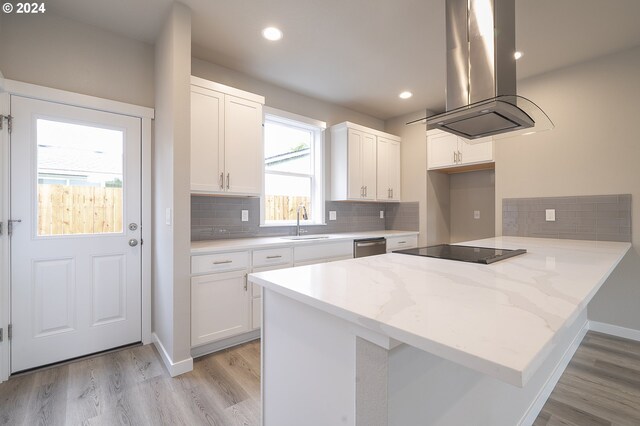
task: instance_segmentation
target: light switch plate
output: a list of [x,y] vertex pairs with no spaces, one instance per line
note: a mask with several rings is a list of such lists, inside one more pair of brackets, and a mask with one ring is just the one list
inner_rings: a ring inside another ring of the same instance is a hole
[[555,221],[556,219],[555,213],[556,213],[555,209],[546,209],[545,212],[546,217],[546,221]]
[[337,220],[336,217],[336,211],[329,211],[329,220],[333,221]]
[[245,222],[249,220],[249,217],[248,210],[242,210],[241,213],[241,221]]
[[480,211],[478,210],[474,210],[474,219],[480,219]]
[[384,217],[384,210],[380,210],[380,218],[383,219]]

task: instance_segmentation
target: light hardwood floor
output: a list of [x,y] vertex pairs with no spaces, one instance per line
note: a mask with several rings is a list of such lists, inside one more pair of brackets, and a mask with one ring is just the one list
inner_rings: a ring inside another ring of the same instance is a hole
[[[0,385],[0,425],[11,425],[258,425],[260,413],[260,343],[255,341],[194,360],[194,371],[175,378],[170,378],[153,346],[140,346],[16,377]],[[533,426],[640,425],[640,343],[596,333],[589,331]]]
[[260,414],[260,341],[255,341],[194,360],[194,371],[171,379],[153,345],[135,347],[16,377],[0,385],[0,425],[218,425],[258,425]]
[[549,426],[564,425],[569,426],[640,425],[640,343],[594,332],[588,332],[534,424],[534,426]]

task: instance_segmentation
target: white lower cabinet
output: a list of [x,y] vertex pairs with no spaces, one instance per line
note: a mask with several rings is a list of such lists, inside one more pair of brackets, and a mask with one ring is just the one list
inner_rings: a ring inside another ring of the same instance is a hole
[[191,346],[197,346],[241,334],[250,330],[250,319],[249,304],[251,299],[247,284],[247,270],[231,271],[191,277]]

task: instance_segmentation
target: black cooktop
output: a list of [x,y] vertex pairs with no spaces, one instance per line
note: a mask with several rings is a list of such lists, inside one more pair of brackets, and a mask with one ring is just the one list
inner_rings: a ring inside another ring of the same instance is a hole
[[492,248],[455,245],[443,244],[439,245],[394,251],[396,253],[453,260],[477,263],[485,264],[489,264],[515,256],[526,253],[526,249],[516,249],[516,250]]

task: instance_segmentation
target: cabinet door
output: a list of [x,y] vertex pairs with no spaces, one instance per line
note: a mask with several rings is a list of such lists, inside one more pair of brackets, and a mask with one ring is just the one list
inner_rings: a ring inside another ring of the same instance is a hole
[[377,199],[382,201],[390,199],[391,194],[390,187],[391,189],[390,176],[391,159],[390,157],[391,153],[390,146],[391,141],[378,136],[377,143],[377,184],[376,182],[377,190]]
[[232,96],[225,95],[225,142],[224,146],[225,152],[225,186],[226,192],[242,194],[249,194],[260,195],[262,187],[263,164],[263,138],[262,115],[262,105],[256,102],[250,101]]
[[223,170],[223,160],[224,152],[223,148],[224,132],[224,94],[207,89],[193,86],[191,90],[191,188],[192,192],[222,192],[220,176]]
[[458,149],[458,136],[444,132],[435,132],[428,135],[427,140],[427,159],[428,169],[447,167],[455,165],[454,155]]
[[347,199],[363,199],[362,164],[361,153],[364,136],[364,133],[353,129],[349,129],[347,143],[348,148],[347,157],[347,172],[348,190]]
[[237,335],[249,331],[249,306],[251,300],[247,286],[246,271],[235,271],[237,272],[220,273],[194,277],[191,278],[191,343],[192,347]]
[[[261,327],[262,323],[262,292],[261,287],[254,284],[252,284],[252,304],[251,325],[251,329],[257,329]],[[292,267],[293,263],[290,261],[288,264],[276,266],[257,268],[253,268],[252,272],[262,272],[281,269]]]
[[393,201],[400,201],[401,193],[401,151],[400,142],[396,141],[390,141],[388,148],[388,184],[391,189],[390,200]]
[[377,176],[376,165],[377,160],[376,151],[377,153],[376,144],[376,136],[370,134],[364,133],[362,138],[361,151],[362,186],[363,184],[365,187],[365,195],[363,198],[367,200],[375,200],[377,195],[376,191],[376,180]]
[[459,164],[470,164],[475,163],[490,162],[494,161],[493,156],[493,146],[492,137],[477,139],[471,143],[467,140],[463,138],[459,138],[459,146],[458,148],[460,152]]

